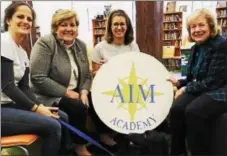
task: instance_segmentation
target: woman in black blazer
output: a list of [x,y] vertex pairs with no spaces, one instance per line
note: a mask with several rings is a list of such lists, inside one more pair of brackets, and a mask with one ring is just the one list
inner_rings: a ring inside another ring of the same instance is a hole
[[187,141],[188,147],[192,155],[196,155],[211,154],[210,148],[211,150],[210,144],[212,136],[212,122],[216,120],[218,116],[226,112],[227,92],[225,87],[226,81],[224,72],[226,67],[225,62],[226,48],[220,48],[219,46],[225,39],[219,35],[215,17],[206,9],[202,9],[196,11],[189,16],[186,23],[190,41],[196,42],[195,44],[191,49],[191,56],[188,67],[188,73],[186,79],[177,80],[172,77],[168,79],[172,84],[178,88],[178,90],[175,95],[175,100],[170,111],[170,116],[172,140],[171,154],[175,155],[186,154],[185,143],[185,139],[187,136]]

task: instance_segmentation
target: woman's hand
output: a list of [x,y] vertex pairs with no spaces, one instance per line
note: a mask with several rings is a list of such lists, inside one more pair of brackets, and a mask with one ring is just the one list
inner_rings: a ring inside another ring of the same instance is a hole
[[172,77],[167,78],[167,81],[171,82],[173,85],[174,86],[178,86],[178,82],[179,84],[178,80],[171,76]]
[[92,62],[92,76],[94,77],[101,66],[108,61],[107,59],[103,59],[98,62],[100,63]]
[[80,98],[81,98],[82,103],[88,106],[89,106],[89,103],[88,98],[86,94],[82,94]]
[[67,89],[67,90],[65,94],[66,97],[73,99],[79,99],[79,93],[76,92],[72,90]]
[[81,94],[80,98],[83,104],[87,105],[88,106],[89,106],[88,93],[88,91],[87,90],[83,90],[79,93]]
[[180,96],[185,92],[185,87],[184,87],[180,88],[180,89],[176,91],[174,99],[175,98],[176,99]]
[[44,105],[40,104],[35,112],[42,115],[50,117],[57,119],[59,119],[59,115],[57,113],[53,113],[50,111],[58,111],[58,108],[56,107],[45,107]]
[[59,108],[57,107],[47,107],[52,113],[54,116],[54,118],[57,118],[55,117],[60,118],[59,113],[58,115]]
[[104,59],[100,60],[100,66],[101,66],[105,63],[109,62],[108,61],[107,59]]

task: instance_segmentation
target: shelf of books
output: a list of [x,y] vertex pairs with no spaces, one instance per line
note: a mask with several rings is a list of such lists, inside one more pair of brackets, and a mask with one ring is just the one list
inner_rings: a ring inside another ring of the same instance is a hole
[[220,0],[217,4],[216,12],[217,14],[217,23],[220,27],[221,28],[221,32],[222,36],[226,37],[227,39],[227,1],[220,2]]
[[94,19],[92,20],[92,24],[93,40],[93,46],[94,46],[101,41],[102,41],[105,34],[106,28],[106,24],[107,20],[104,18],[102,19]]
[[169,71],[179,71],[181,66],[181,53],[180,49],[182,38],[182,23],[183,13],[181,12],[167,12],[169,13],[164,13],[163,24],[163,51],[162,55],[163,63]]

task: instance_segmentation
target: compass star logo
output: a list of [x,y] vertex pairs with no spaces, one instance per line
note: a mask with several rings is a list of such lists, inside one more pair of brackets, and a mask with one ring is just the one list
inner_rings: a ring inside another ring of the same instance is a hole
[[129,76],[128,76],[124,78],[120,78],[118,79],[118,83],[115,89],[113,90],[103,92],[103,94],[107,95],[112,97],[110,103],[114,103],[116,101],[118,104],[118,108],[122,108],[128,111],[128,112],[130,116],[130,120],[133,121],[135,116],[136,112],[142,110],[142,109],[146,109],[149,104],[155,103],[155,96],[160,96],[164,94],[160,92],[155,92],[155,85],[153,84],[148,85],[147,80],[149,79],[143,79],[137,76],[136,72],[135,65],[133,62],[132,64]]
[[169,112],[173,99],[173,85],[165,79],[169,76],[168,70],[157,60],[153,57],[144,53],[134,52],[127,52],[127,53],[118,55],[113,57],[99,69],[94,78],[91,91],[93,104],[95,110],[101,120],[109,127],[115,131],[125,134],[134,133],[144,133],[145,131],[155,129],[165,119]]

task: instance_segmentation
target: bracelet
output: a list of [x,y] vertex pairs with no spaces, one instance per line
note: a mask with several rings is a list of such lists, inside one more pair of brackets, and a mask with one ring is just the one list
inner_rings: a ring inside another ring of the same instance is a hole
[[88,91],[84,89],[83,91],[82,89],[80,93],[82,94],[86,94],[87,96],[89,92]]

